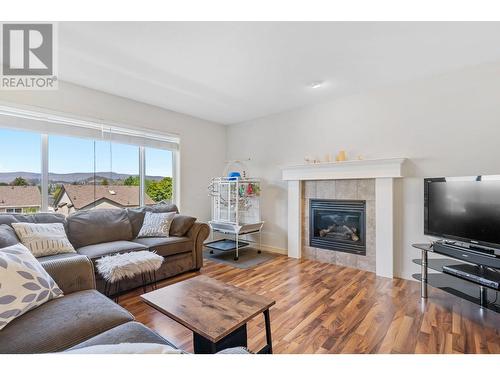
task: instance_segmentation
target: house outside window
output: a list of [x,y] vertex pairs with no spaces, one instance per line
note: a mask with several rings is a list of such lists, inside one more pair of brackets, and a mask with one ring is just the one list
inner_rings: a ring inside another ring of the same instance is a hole
[[15,213],[33,213],[41,211],[41,195],[38,186],[0,186],[0,212]]
[[[130,208],[140,206],[139,199],[139,186],[112,185],[106,186],[80,185],[63,184],[53,204],[54,211],[66,215],[66,216],[78,210],[115,208]],[[156,203],[149,196],[145,196],[145,205],[152,205]]]

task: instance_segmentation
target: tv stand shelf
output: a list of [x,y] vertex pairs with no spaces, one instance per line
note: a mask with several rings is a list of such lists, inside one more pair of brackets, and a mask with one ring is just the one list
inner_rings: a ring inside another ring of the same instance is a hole
[[[456,276],[445,273],[441,269],[445,265],[458,265],[466,263],[456,260],[455,258],[439,253],[440,256],[443,256],[447,258],[428,259],[428,253],[435,253],[430,243],[425,244],[417,244],[411,245],[415,248],[421,250],[421,259],[414,259],[413,262],[421,266],[421,273],[412,274],[413,278],[421,282],[421,298],[427,298],[427,286],[428,284],[434,287],[472,302],[480,305],[484,308],[486,308],[500,313],[500,299],[497,299],[497,290],[488,288],[471,280],[466,280]],[[438,273],[428,273],[429,269],[436,271]]]
[[[460,279],[448,274],[440,273],[429,273],[427,283],[433,287],[481,306],[481,302],[478,291],[478,286],[465,280]],[[481,307],[500,313],[500,298],[495,301],[496,295],[492,292],[488,297],[488,304]],[[416,280],[421,281],[421,273],[416,273],[411,276]]]

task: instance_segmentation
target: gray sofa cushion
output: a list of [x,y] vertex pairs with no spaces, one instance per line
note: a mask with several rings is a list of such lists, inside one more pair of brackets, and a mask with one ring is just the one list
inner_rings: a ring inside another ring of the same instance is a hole
[[102,333],[69,349],[72,350],[97,345],[110,345],[122,343],[152,343],[169,345],[175,348],[175,345],[169,342],[159,335],[142,324],[137,322],[129,322]]
[[0,214],[0,224],[5,224],[9,225],[14,222],[19,222],[15,216],[16,215],[10,214],[2,214],[4,213]]
[[78,258],[82,256],[76,253],[61,253],[63,254],[47,255],[49,256],[38,257],[37,260],[43,265],[44,262],[51,261],[55,261],[64,259],[69,258]]
[[112,328],[133,320],[133,316],[123,308],[116,304],[100,293],[95,290],[87,290],[70,294],[58,299],[52,300],[14,320],[0,332],[0,353],[42,353],[62,351],[78,344]]
[[138,238],[133,240],[133,242],[143,245],[154,251],[159,255],[163,256],[167,256],[184,253],[192,251],[194,245],[192,239],[185,237],[151,237],[147,238]]
[[128,241],[114,241],[112,242],[108,242],[85,246],[77,249],[77,252],[82,255],[84,255],[93,260],[101,257],[107,255],[136,251],[145,250],[149,248],[139,243]]
[[3,248],[14,245],[20,242],[13,228],[10,226],[6,224],[0,224],[0,248]]
[[126,209],[127,214],[131,223],[133,236],[135,238],[138,234],[143,224],[144,218],[146,212],[162,213],[171,212],[179,213],[177,206],[174,204],[156,204],[158,205],[140,207],[138,208],[130,208]]
[[191,228],[193,226],[197,219],[193,217],[184,215],[177,214],[175,215],[170,228],[170,236],[174,236],[179,237],[185,236],[186,234]]
[[21,222],[44,223],[59,223],[66,224],[66,218],[63,214],[49,213],[38,213],[30,215],[31,214],[25,215],[16,215],[16,218]]
[[86,210],[78,211],[71,215],[67,218],[68,228],[68,238],[75,248],[80,248],[84,246],[108,242],[124,240],[124,241],[132,239],[132,227],[126,211],[122,209],[96,209],[94,210]]
[[52,213],[38,213],[34,214],[0,214],[0,224],[7,224],[9,225],[14,222],[40,223],[62,223],[66,226],[66,219],[64,215]]

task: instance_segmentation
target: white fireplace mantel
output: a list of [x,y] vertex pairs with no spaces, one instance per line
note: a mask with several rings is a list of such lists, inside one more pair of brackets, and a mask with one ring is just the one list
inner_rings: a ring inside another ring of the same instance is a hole
[[394,237],[395,233],[394,206],[394,179],[404,177],[405,158],[392,158],[390,159],[378,159],[349,161],[330,163],[323,163],[289,166],[282,169],[282,179],[288,182],[288,256],[300,259],[302,252],[302,206],[301,202],[302,196],[302,186],[301,181],[308,180],[370,179],[375,179],[376,240],[376,271],[377,275],[393,278],[394,266]]
[[308,164],[302,165],[288,166],[282,169],[282,179],[287,181],[296,180],[321,180],[344,179],[382,178],[396,178],[405,176],[403,169],[406,159],[404,158],[392,158],[388,159],[377,159],[336,162]]

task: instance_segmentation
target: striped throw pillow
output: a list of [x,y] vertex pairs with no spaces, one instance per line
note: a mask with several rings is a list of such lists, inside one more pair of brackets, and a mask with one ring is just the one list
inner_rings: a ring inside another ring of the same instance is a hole
[[22,244],[28,248],[35,257],[39,257],[64,253],[75,253],[75,250],[69,241],[62,223],[49,223],[45,224],[35,223],[13,223],[11,224]]
[[142,226],[137,237],[139,238],[144,237],[169,237],[170,228],[176,212],[160,213],[146,212]]

